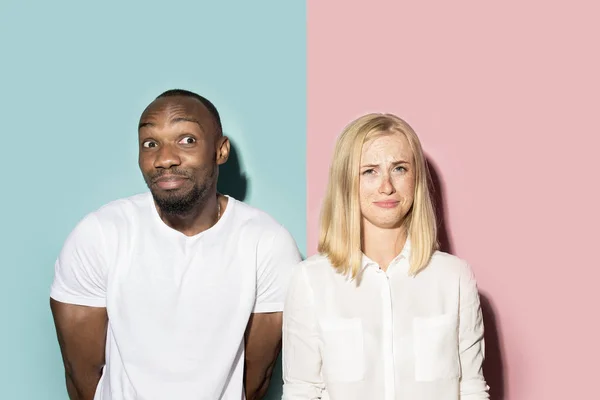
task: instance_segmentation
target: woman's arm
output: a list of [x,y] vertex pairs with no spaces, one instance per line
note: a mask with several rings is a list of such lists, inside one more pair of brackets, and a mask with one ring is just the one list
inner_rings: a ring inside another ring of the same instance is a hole
[[314,306],[314,298],[303,265],[299,265],[294,272],[285,303],[283,317],[283,377],[284,381],[283,394],[283,400],[313,400],[320,399],[325,386],[321,376],[321,362],[320,343]]
[[484,357],[484,328],[482,315],[476,281],[473,272],[469,266],[466,264],[461,272],[460,285],[459,337],[459,353],[461,369],[460,392],[460,400],[474,400],[489,399],[488,387],[484,378],[482,368]]

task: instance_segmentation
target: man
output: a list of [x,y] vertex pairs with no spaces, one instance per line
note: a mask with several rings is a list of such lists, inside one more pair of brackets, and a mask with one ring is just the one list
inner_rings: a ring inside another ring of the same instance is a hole
[[112,202],[85,217],[69,236],[56,262],[50,302],[66,372],[67,389],[71,399],[84,400],[218,400],[260,399],[266,391],[281,344],[282,306],[292,267],[301,260],[296,244],[288,231],[268,215],[233,198],[217,193],[218,166],[226,162],[230,151],[230,142],[223,134],[219,115],[212,102],[194,93],[182,90],[170,90],[160,95],[143,112],[139,125],[139,165],[150,192]]

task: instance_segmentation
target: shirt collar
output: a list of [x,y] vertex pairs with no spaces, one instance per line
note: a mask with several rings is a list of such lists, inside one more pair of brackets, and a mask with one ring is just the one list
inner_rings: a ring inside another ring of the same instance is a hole
[[[411,244],[410,237],[407,237],[406,241],[403,248],[399,254],[391,261],[390,265],[397,263],[400,260],[404,258],[409,259],[411,250]],[[362,254],[361,271],[371,266],[377,266],[377,263],[372,260],[363,253]]]

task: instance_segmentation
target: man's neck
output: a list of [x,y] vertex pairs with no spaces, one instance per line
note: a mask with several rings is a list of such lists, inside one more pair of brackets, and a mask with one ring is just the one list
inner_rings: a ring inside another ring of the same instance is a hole
[[198,204],[191,210],[187,213],[183,214],[170,214],[164,213],[157,205],[157,210],[160,217],[165,224],[171,228],[180,232],[187,236],[194,236],[212,227],[217,222],[219,215],[219,208],[218,204],[221,200],[219,195],[215,194],[208,197],[205,201]]
[[388,229],[378,228],[367,221],[363,221],[363,234],[362,243],[363,253],[370,259],[377,263],[383,271],[387,271],[388,266],[392,261],[402,250],[406,242],[407,234],[403,227]]

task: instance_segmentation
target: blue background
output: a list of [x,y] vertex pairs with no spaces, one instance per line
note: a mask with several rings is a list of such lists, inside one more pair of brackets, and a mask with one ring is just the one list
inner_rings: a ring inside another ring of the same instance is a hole
[[[0,0],[0,104],[3,174],[0,185],[2,277],[0,281],[1,328],[0,333],[0,399],[67,399],[63,368],[48,303],[54,261],[67,235],[84,215],[112,200],[147,190],[137,166],[136,124],[144,107],[163,90],[180,87],[200,93],[214,102],[222,115],[224,129],[237,150],[241,172],[248,179],[246,202],[270,213],[290,230],[305,253],[306,178],[305,174],[306,88],[306,14],[304,1],[216,1],[124,2],[14,1]],[[269,399],[281,397],[280,371],[276,372]]]

